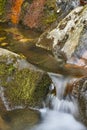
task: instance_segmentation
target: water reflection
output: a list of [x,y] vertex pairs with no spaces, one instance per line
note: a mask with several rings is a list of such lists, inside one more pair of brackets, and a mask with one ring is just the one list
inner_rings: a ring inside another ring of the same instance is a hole
[[[7,49],[11,51],[19,54],[26,57],[27,60],[31,63],[46,71],[57,73],[60,73],[64,75],[68,75],[79,76],[79,77],[87,74],[86,68],[79,67],[75,65],[71,64],[67,64],[63,67],[61,68],[59,64],[55,59],[53,56],[51,51],[48,51],[39,47],[36,46],[37,39],[39,38],[40,34],[40,33],[30,30],[26,30],[22,28],[24,27],[10,27],[6,24],[0,24],[0,47]],[[49,45],[52,43],[48,43]]]
[[0,130],[10,130],[10,126],[1,118],[3,117],[0,117]]
[[50,51],[48,51],[39,47],[36,47],[35,45],[37,40],[40,35],[40,33],[30,30],[26,30],[21,27],[16,28],[12,27],[8,27],[6,24],[2,24],[2,26],[0,23],[0,47],[7,49],[16,53],[24,55],[30,63],[37,65],[37,66],[42,68],[43,69],[50,71],[51,70],[56,71],[58,67],[57,63],[53,57]]
[[23,110],[16,110],[7,112],[3,114],[2,115],[0,118],[0,130],[24,130],[28,129],[28,130],[32,127],[37,123],[38,123],[39,119],[39,115],[37,111],[34,111],[27,109]]

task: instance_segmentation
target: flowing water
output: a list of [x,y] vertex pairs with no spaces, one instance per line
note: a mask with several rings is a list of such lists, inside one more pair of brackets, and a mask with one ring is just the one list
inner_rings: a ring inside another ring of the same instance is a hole
[[[72,81],[71,80],[71,78],[62,76],[58,74],[48,73],[51,78],[53,83],[49,87],[49,92],[46,99],[44,104],[44,108],[38,109],[28,110],[30,109],[18,110],[14,110],[6,112],[0,112],[0,130],[86,130],[85,126],[80,122],[79,118],[78,107],[76,101],[73,96],[68,94],[65,96],[64,97],[64,93],[66,89],[68,82]],[[73,80],[75,80],[74,78]],[[55,92],[56,90],[56,94]]]
[[43,117],[43,121],[38,125],[36,126],[31,130],[86,130],[84,126],[75,120],[72,115],[66,113],[54,111],[55,110],[51,111],[53,110],[48,110],[44,118]]
[[[64,78],[64,77],[59,75],[49,74],[52,79],[55,86],[56,86],[57,94],[56,96],[52,94],[49,94],[48,99],[49,102],[52,102],[50,103],[51,107],[49,108],[45,108],[41,110],[40,109],[41,117],[42,121],[37,125],[30,130],[86,130],[86,129],[83,124],[80,124],[82,123],[78,121],[79,116],[78,109],[78,105],[77,107],[76,102],[73,97],[66,96],[66,98],[63,98],[64,91],[70,78]],[[54,89],[53,85],[52,83],[52,88]]]
[[50,103],[50,108],[49,106],[44,108],[40,110],[41,115],[41,119],[42,119],[40,123],[30,130],[86,130],[85,126],[78,121],[79,118],[78,107],[76,104],[76,102],[73,96],[69,97],[68,94],[65,98],[63,97],[65,88],[66,88],[67,84],[70,79],[71,78],[64,78],[64,77],[59,75],[49,74],[52,79],[55,86],[53,87],[53,83],[52,85],[52,89],[54,89],[54,87],[56,87],[56,92],[57,90],[56,96],[53,94],[49,94],[48,97],[47,101],[49,105],[49,101]]
[[[26,110],[28,109],[20,110],[14,110],[7,112],[5,110],[1,111],[1,107],[3,107],[3,102],[2,104],[0,100],[0,130],[86,130],[86,129],[80,121],[79,123],[79,118],[78,107],[76,104],[76,102],[72,95],[68,95],[64,96],[64,94],[66,87],[68,83],[72,78],[50,73],[48,73],[51,78],[53,83],[50,87],[49,89],[50,91],[44,104],[44,108],[43,109],[33,110]],[[50,52],[35,46],[32,39],[36,39],[38,38],[40,34],[37,34],[31,31],[25,31],[24,33],[24,30],[20,28],[9,28],[6,26],[3,27],[1,24],[0,29],[0,47],[2,47],[10,50],[19,54],[22,54],[27,57],[28,61],[38,66],[47,71],[57,72],[55,71],[58,70],[58,66],[56,61],[55,61],[50,53]],[[7,108],[6,100],[4,96],[3,95],[3,90],[1,87],[1,97]]]

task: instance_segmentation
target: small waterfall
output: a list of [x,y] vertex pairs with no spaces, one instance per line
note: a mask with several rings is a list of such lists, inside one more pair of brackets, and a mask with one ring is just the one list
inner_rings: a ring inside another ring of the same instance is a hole
[[[74,98],[73,96],[72,98],[72,95],[67,94],[65,97],[64,94],[66,90],[67,84],[70,82],[71,78],[69,77],[65,77],[61,75],[58,74],[56,75],[52,73],[48,73],[51,78],[53,83],[52,85],[53,87],[53,84],[56,89],[56,96],[53,94],[49,94],[47,100],[48,98],[48,102],[50,102],[51,106],[52,109],[55,110],[62,112],[69,113],[73,115],[74,117],[78,117],[78,109],[77,104]],[[75,80],[77,79],[72,79]]]
[[32,129],[30,130],[86,130],[85,126],[82,124],[80,123],[82,122],[77,121],[78,116],[79,118],[78,109],[78,105],[77,107],[76,102],[74,98],[74,97],[70,96],[72,97],[66,96],[66,98],[64,98],[64,92],[68,82],[69,82],[70,78],[61,76],[62,75],[57,75],[52,73],[48,73],[51,78],[53,82],[53,83],[50,87],[50,91],[54,90],[55,87],[56,89],[56,96],[55,93],[50,92],[47,97],[46,104],[49,104],[44,108],[39,110],[41,114],[42,121]]
[[50,77],[52,80],[53,84],[56,88],[56,95],[58,98],[59,99],[63,99],[64,92],[67,84],[69,80],[69,78],[65,78],[64,76],[58,74],[48,73]]
[[51,106],[50,108],[53,110],[60,112],[72,114],[75,118],[78,118],[78,114],[79,116],[78,112],[78,108],[76,104],[77,103],[73,101],[72,103],[72,101],[64,100],[65,99],[60,100],[56,97],[52,95],[51,94],[51,99],[50,97],[51,103],[50,102]]

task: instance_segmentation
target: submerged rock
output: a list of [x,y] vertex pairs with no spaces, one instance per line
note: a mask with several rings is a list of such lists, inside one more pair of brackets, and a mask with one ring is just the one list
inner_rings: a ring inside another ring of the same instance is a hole
[[3,120],[1,116],[0,117],[0,129],[3,130],[9,130],[10,128],[8,124]]
[[[17,110],[9,111],[5,113],[3,113],[1,117],[3,118],[0,118],[0,128],[4,128],[0,130],[26,130],[24,129],[29,130],[31,130],[29,129],[35,125],[35,124],[39,122],[39,118],[40,116],[38,112],[33,110],[25,109],[21,110]],[[6,129],[6,123],[10,128],[8,129]],[[2,126],[4,127],[1,127]]]
[[6,50],[0,48],[0,96],[7,110],[19,108],[30,107],[40,107],[44,98],[45,98],[47,91],[51,82],[51,81],[49,77],[46,73],[41,70],[40,70],[34,66],[30,64],[22,57],[16,54]]

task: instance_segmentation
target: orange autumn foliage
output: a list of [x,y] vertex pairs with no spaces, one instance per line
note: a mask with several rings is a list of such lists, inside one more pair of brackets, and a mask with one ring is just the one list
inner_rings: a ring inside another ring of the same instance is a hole
[[12,4],[11,15],[11,21],[13,24],[17,24],[19,22],[19,18],[21,10],[21,6],[24,0],[12,0]]

